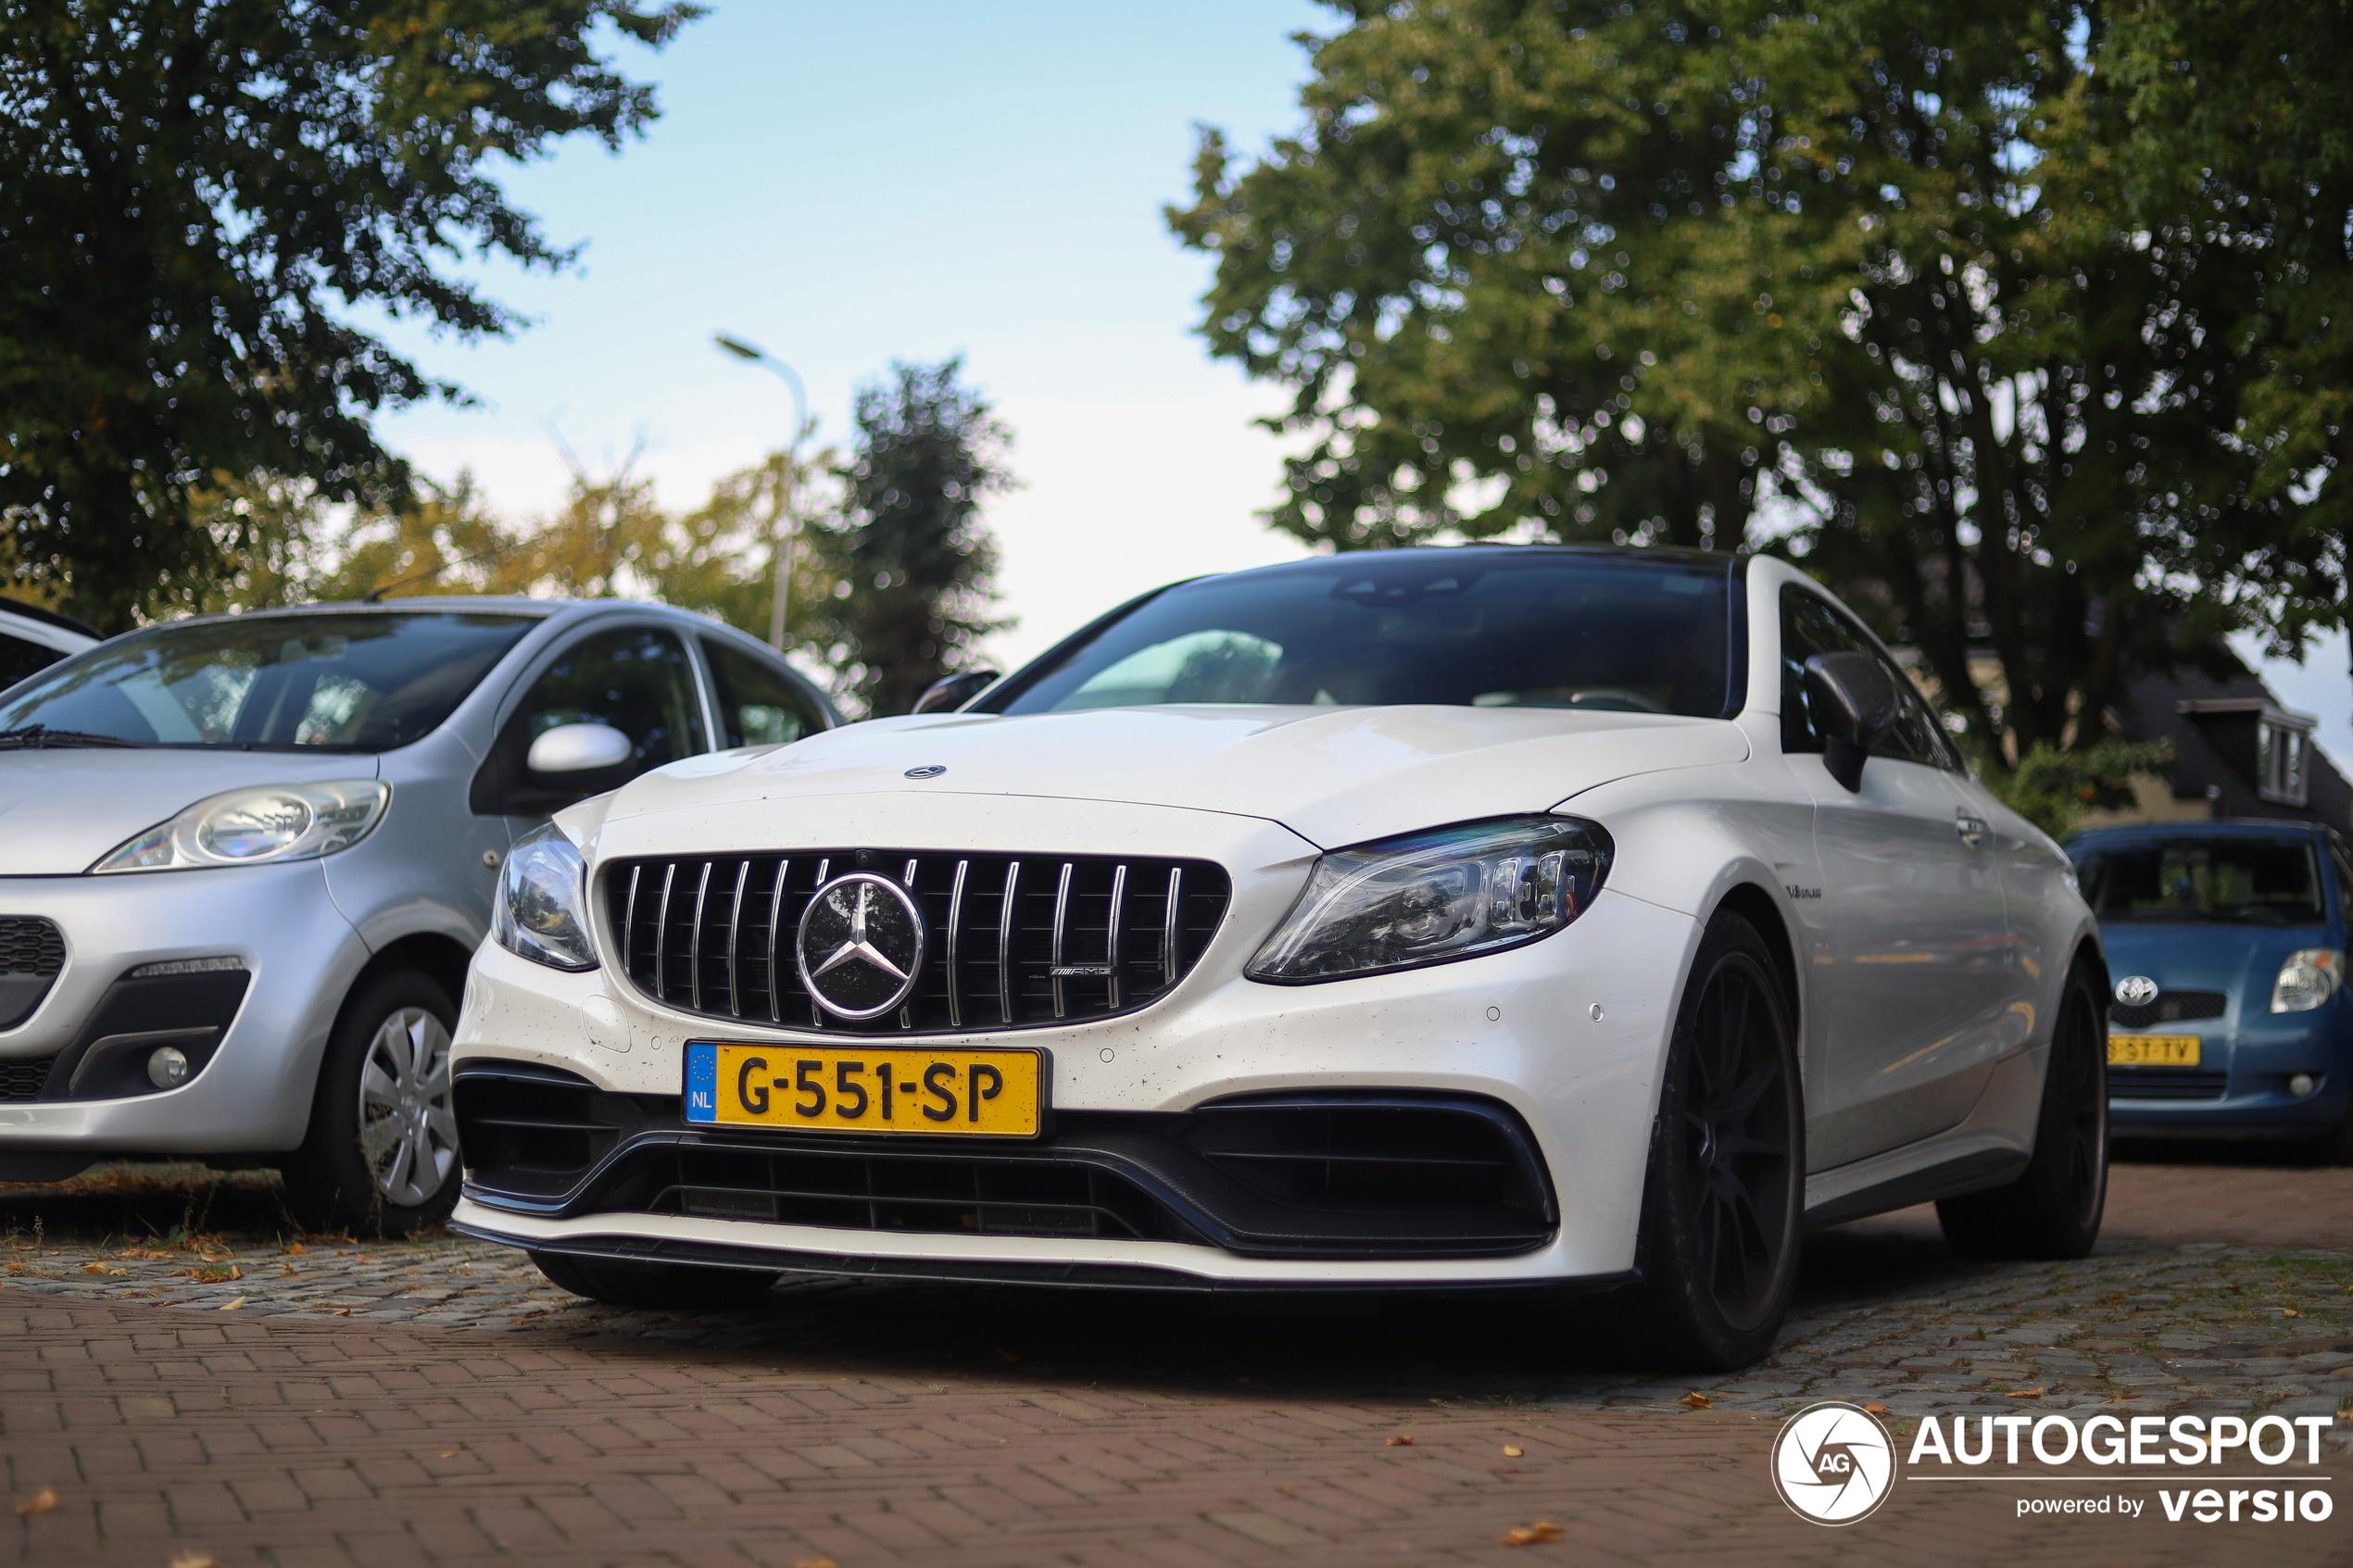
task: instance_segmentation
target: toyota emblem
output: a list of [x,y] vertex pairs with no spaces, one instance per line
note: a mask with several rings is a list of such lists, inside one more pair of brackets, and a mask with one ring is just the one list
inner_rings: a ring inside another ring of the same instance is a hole
[[2142,975],[2133,975],[2123,978],[2116,984],[2114,994],[2117,1001],[2127,1006],[2144,1006],[2155,1000],[2159,994],[2160,987],[2152,978]]
[[849,1022],[873,1019],[902,1005],[919,984],[927,935],[919,905],[908,891],[883,875],[862,872],[838,876],[819,889],[800,918],[795,947],[799,974],[812,998],[829,1013]]

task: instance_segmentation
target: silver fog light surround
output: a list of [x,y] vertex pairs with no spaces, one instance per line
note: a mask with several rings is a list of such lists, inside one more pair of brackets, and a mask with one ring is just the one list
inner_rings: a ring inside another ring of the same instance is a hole
[[585,919],[585,864],[577,849],[551,822],[515,843],[503,865],[493,911],[492,936],[498,945],[528,960],[564,971],[585,971],[598,966]]
[[2309,948],[2291,953],[2278,972],[2270,1003],[2270,1011],[2276,1013],[2305,1011],[2320,1008],[2334,995],[2343,983],[2347,957],[2340,949]]
[[1317,861],[1304,892],[1245,971],[1252,979],[1280,984],[1307,984],[1453,961],[1532,942],[1567,925],[1585,911],[1605,879],[1615,851],[1610,836],[1599,824],[1576,817],[1535,815],[1466,823],[1414,834],[1326,854]]
[[200,869],[314,859],[339,852],[364,839],[384,818],[392,787],[378,780],[359,779],[243,788],[208,797],[120,846],[90,868],[94,874]]
[[190,1074],[190,1062],[185,1053],[176,1047],[165,1046],[151,1053],[146,1064],[146,1075],[157,1088],[168,1089],[175,1087],[185,1082]]

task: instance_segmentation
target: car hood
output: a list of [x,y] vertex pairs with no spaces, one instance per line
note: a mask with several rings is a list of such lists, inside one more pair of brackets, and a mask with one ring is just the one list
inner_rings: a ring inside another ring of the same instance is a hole
[[371,756],[141,748],[0,750],[0,876],[77,874],[126,840],[210,796],[244,786],[379,776],[378,759]]
[[1634,773],[1742,760],[1749,754],[1745,734],[1730,721],[1643,714],[1429,706],[1140,708],[1020,716],[944,714],[863,722],[768,751],[729,753],[673,764],[627,785],[611,805],[613,817],[845,794],[905,796],[911,811],[937,794],[1038,797],[1144,804],[1272,819],[1325,848],[1449,822],[1548,809],[1592,787]]
[[2323,926],[2284,927],[2110,922],[2102,924],[2101,936],[2108,969],[2116,981],[2137,975],[2154,979],[2163,991],[2214,990],[2242,997],[2244,1010],[2259,1014],[2266,1010],[2272,985],[2283,962],[2297,949],[2332,946],[2330,932]]

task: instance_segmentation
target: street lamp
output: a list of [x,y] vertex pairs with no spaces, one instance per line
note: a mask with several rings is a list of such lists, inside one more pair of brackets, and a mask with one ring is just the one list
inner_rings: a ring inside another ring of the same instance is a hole
[[741,360],[772,370],[786,381],[794,397],[795,416],[779,507],[783,534],[777,552],[769,640],[775,651],[783,652],[786,623],[788,589],[798,533],[791,511],[798,477],[799,446],[809,427],[805,389],[797,372],[787,364],[741,338],[723,332],[713,334],[717,347]]

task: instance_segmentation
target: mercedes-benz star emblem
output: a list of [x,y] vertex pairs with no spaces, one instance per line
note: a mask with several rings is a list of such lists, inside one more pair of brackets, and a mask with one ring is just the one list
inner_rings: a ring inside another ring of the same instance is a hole
[[919,906],[909,892],[883,875],[861,872],[839,876],[819,889],[800,919],[796,944],[797,963],[802,982],[817,1003],[837,1017],[853,1021],[875,1018],[901,1005],[916,987],[922,972],[927,935]]
[[2152,978],[2141,975],[2131,975],[2120,980],[2115,985],[2114,994],[2117,1001],[2127,1006],[2144,1006],[2155,1000],[2159,993],[2159,985]]

